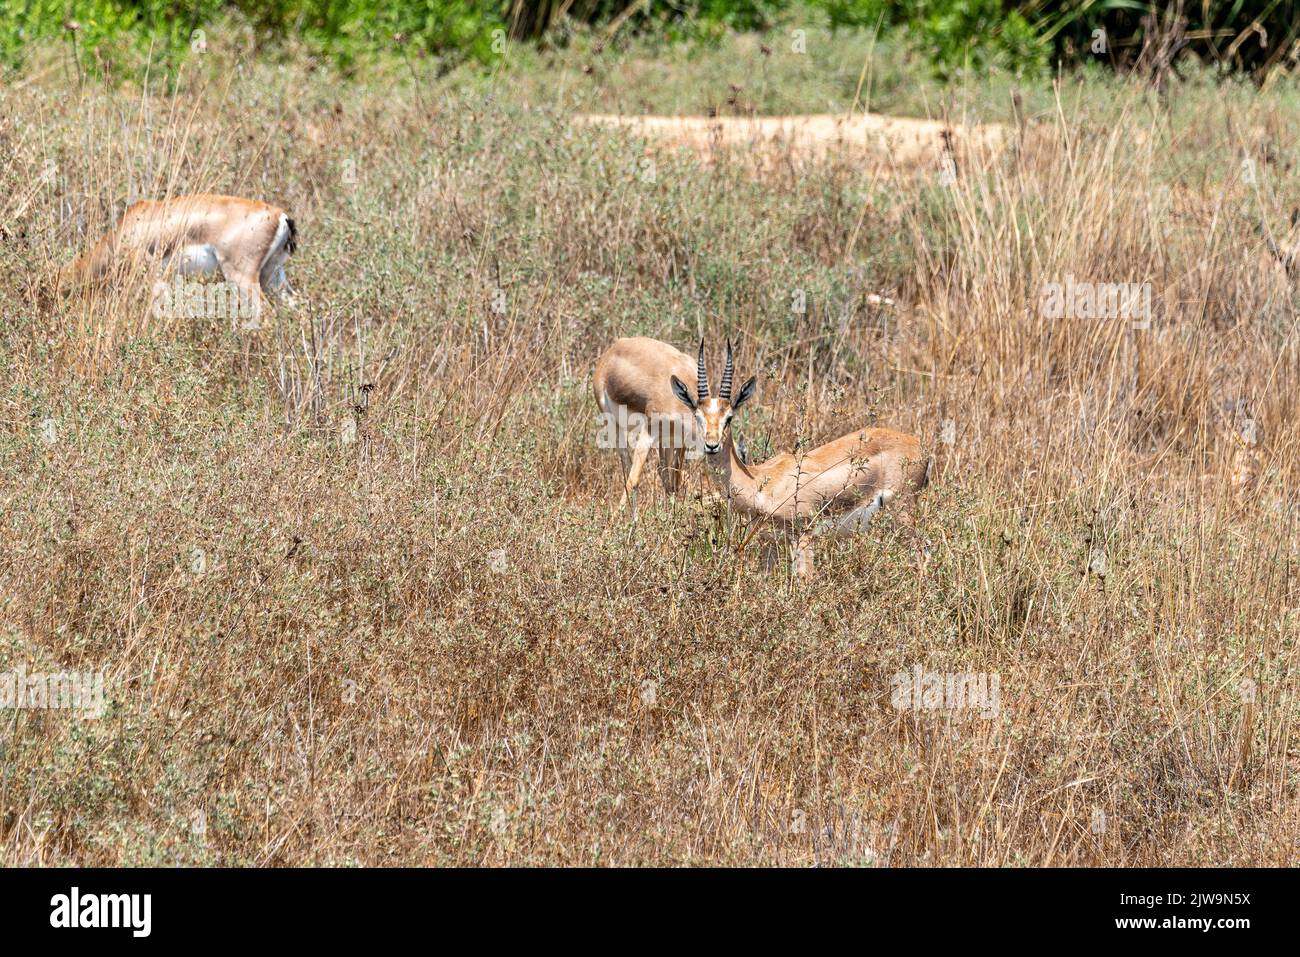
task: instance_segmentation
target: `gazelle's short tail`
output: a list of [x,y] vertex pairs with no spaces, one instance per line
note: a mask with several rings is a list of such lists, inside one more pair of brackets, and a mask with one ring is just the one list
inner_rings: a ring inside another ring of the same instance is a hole
[[284,246],[286,253],[293,254],[298,246],[298,234],[295,222],[292,218],[286,215],[285,218],[288,234]]

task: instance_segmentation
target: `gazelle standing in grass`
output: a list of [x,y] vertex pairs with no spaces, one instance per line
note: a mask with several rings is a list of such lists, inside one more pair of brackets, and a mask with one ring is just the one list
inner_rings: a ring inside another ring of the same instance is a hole
[[[793,569],[803,579],[813,574],[812,530],[820,524],[839,534],[860,533],[887,502],[902,494],[912,495],[928,483],[931,460],[923,454],[917,437],[886,428],[862,428],[804,453],[781,453],[760,464],[746,464],[736,452],[731,426],[734,414],[752,397],[757,377],[748,378],[733,399],[732,384],[734,368],[732,348],[728,340],[724,371],[716,397],[711,396],[702,351],[697,374],[697,391],[695,396],[675,372],[670,383],[675,397],[692,411],[702,443],[706,465],[734,507],[756,520],[770,524],[775,537],[785,536],[790,544]],[[770,571],[778,558],[775,548],[768,549],[765,563]]]
[[161,201],[144,200],[130,205],[115,226],[85,253],[59,271],[55,286],[61,294],[81,285],[104,280],[117,270],[139,263],[158,261],[164,272],[174,268],[180,275],[219,275],[234,285],[255,313],[260,313],[264,293],[277,300],[292,302],[293,294],[283,269],[298,242],[294,222],[283,209],[259,201],[214,194],[194,194]]
[[692,419],[682,411],[669,384],[674,376],[703,375],[703,339],[697,367],[688,356],[667,343],[644,337],[617,339],[597,360],[593,376],[593,389],[596,403],[606,420],[607,443],[617,447],[622,463],[624,487],[620,505],[631,501],[635,513],[636,490],[642,479],[646,459],[651,449],[658,446],[658,471],[664,488],[670,495],[676,493],[680,486],[687,449],[695,439]]

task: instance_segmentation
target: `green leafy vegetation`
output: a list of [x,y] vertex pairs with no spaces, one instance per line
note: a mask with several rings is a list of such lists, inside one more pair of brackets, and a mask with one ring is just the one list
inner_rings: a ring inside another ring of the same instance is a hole
[[347,70],[376,57],[432,56],[445,60],[445,68],[462,61],[497,64],[507,39],[532,41],[553,49],[585,33],[599,45],[640,37],[664,45],[713,43],[729,33],[819,27],[886,35],[921,52],[939,76],[949,79],[960,71],[1000,70],[1041,77],[1057,64],[1072,66],[1093,62],[1163,77],[1188,54],[1222,71],[1249,72],[1258,80],[1273,70],[1295,68],[1300,0],[1192,3],[1145,3],[1138,0],[863,0],[648,0],[587,0],[565,5],[553,0],[274,0],[197,0],[186,4],[169,0],[0,0],[0,58],[12,68],[24,62],[33,46],[64,43],[77,63],[140,71],[143,64],[170,66],[195,52],[207,31],[248,31],[248,45],[301,46]]

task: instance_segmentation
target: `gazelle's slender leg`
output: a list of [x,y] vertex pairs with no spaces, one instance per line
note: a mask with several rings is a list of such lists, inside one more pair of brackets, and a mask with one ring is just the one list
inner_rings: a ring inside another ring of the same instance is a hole
[[631,465],[626,481],[623,499],[624,504],[631,500],[634,515],[636,508],[636,491],[641,479],[646,459],[654,439],[653,435],[647,430],[637,432],[634,444]]
[[814,568],[814,558],[811,532],[804,532],[791,537],[792,545],[792,563],[795,576],[805,580],[812,576]]
[[232,323],[238,330],[248,330],[260,328],[260,319],[264,304],[259,273],[256,268],[251,268],[244,258],[232,258],[214,249],[213,254],[222,277],[235,287],[240,299],[236,315],[232,317]]
[[261,318],[265,302],[260,284],[255,276],[250,280],[247,276],[236,273],[228,277],[237,288],[241,299],[241,308],[238,324],[239,328],[247,330],[261,328]]
[[620,427],[616,426],[617,430],[616,440],[617,448],[621,463],[621,475],[623,487],[623,492],[620,502],[620,507],[626,503],[627,497],[627,483],[632,464],[632,454],[628,446],[628,437],[626,431]]
[[670,495],[674,494],[673,479],[670,473],[669,457],[672,450],[661,445],[658,450],[658,460],[656,464],[661,483],[665,491]]
[[268,297],[278,302],[291,307],[297,305],[298,299],[296,291],[289,284],[282,265],[269,274],[268,281],[264,284],[264,289]]
[[679,489],[682,477],[684,454],[684,449],[660,446],[658,468],[660,478],[666,492],[670,495],[676,495]]
[[763,569],[765,573],[771,575],[780,569],[783,555],[782,541],[778,535],[767,535],[765,539],[762,553]]

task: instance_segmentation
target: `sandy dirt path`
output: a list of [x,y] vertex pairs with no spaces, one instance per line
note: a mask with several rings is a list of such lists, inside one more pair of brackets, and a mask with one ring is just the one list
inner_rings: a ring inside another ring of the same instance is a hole
[[890,117],[874,114],[852,116],[818,114],[758,117],[685,117],[588,114],[575,117],[579,123],[620,127],[669,146],[688,148],[709,159],[715,152],[740,148],[768,152],[788,151],[797,158],[821,159],[829,155],[860,155],[869,165],[887,167],[899,172],[939,166],[950,150],[959,157],[973,150],[982,153],[996,152],[1006,139],[1006,129],[997,125],[959,125],[930,120]]

